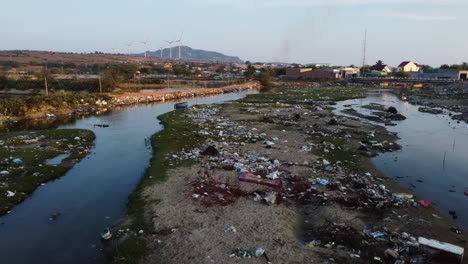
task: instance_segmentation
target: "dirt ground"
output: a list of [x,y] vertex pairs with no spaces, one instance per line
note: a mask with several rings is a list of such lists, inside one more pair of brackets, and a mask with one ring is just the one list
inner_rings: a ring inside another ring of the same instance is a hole
[[[333,116],[329,109],[297,108],[290,107],[274,108],[250,108],[251,112],[243,110],[237,106],[224,106],[217,116],[266,134],[266,140],[273,140],[275,144],[268,149],[262,139],[254,143],[239,144],[227,138],[210,142],[225,157],[235,152],[241,156],[251,152],[280,162],[279,170],[297,181],[297,185],[284,185],[280,189],[237,180],[238,171],[218,167],[219,161],[210,156],[202,156],[193,166],[170,171],[166,182],[148,187],[143,193],[149,203],[146,215],[156,231],[148,238],[150,253],[142,263],[267,263],[267,258],[273,263],[394,263],[393,259],[372,260],[382,252],[366,252],[353,248],[353,243],[365,243],[362,233],[363,225],[370,224],[381,230],[410,233],[414,237],[422,236],[466,247],[466,234],[454,234],[449,229],[455,225],[447,215],[434,207],[410,206],[376,208],[350,205],[351,197],[356,197],[359,191],[352,188],[352,182],[345,184],[348,178],[361,180],[373,186],[383,185],[393,193],[412,193],[387,177],[372,166],[368,157],[376,154],[374,149],[367,152],[355,152],[360,140],[368,139],[370,133],[374,134],[373,140],[390,142],[386,151],[399,148],[394,142],[398,138],[381,127],[375,127],[352,118],[338,118],[338,124],[328,125]],[[337,149],[353,150],[353,157],[360,165],[360,169],[371,174],[363,180],[340,160],[331,161],[332,171],[323,168],[324,159],[319,152],[302,151],[300,147],[312,144],[314,150]],[[252,250],[263,247],[267,257],[241,258],[229,255],[237,248]],[[333,233],[336,244],[327,249],[326,242],[325,226],[331,224],[339,232]],[[289,115],[300,113],[300,119],[293,122],[267,119],[272,115]],[[339,185],[339,189],[308,183],[319,176]],[[281,193],[274,204],[261,200],[255,200],[256,194],[265,197],[269,191]],[[321,143],[323,137],[346,141],[345,145]],[[299,192],[299,185],[316,188],[311,196],[307,196],[307,191]],[[322,244],[314,247],[309,242],[315,239],[321,239]],[[353,258],[352,254],[366,255],[372,259]],[[236,232],[225,232],[229,226],[235,227]],[[346,238],[347,230],[358,230]]]

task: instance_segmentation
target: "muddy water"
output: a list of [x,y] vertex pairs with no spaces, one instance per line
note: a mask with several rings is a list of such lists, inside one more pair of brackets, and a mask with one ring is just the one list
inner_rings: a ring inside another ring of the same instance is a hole
[[376,103],[396,107],[399,112],[408,118],[403,121],[396,121],[397,125],[386,127],[390,131],[397,132],[401,139],[397,142],[402,145],[402,149],[396,152],[382,154],[372,159],[373,163],[389,177],[393,178],[406,187],[412,190],[421,198],[431,202],[447,214],[449,210],[455,210],[458,215],[457,221],[466,228],[468,228],[468,196],[464,196],[464,191],[468,191],[468,123],[458,123],[450,119],[448,115],[436,115],[418,112],[419,107],[400,100],[397,96],[390,93],[374,91],[370,93],[366,99],[349,100],[338,103],[335,113],[343,115],[340,111],[347,105],[351,104],[354,109],[363,114],[371,114],[370,110],[360,107],[370,103]]
[[[145,138],[162,129],[156,117],[173,109],[174,102],[165,104],[145,105],[76,120],[60,128],[81,128],[93,130],[97,137],[91,154],[79,163],[63,177],[38,188],[26,201],[14,208],[10,214],[0,218],[0,263],[18,264],[43,263],[105,263],[99,236],[104,227],[111,226],[124,215],[127,198],[142,176],[151,156],[151,151],[145,143]],[[191,105],[196,104],[217,103],[241,98],[249,92],[243,92],[186,100]],[[48,220],[53,213],[61,213],[57,220]],[[110,127],[98,127],[94,124],[108,124]]]

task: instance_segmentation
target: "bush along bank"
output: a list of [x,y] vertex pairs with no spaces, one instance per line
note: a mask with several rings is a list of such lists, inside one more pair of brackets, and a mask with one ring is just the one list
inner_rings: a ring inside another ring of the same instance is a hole
[[[337,117],[332,113],[333,93],[340,97],[350,91],[337,88],[327,90],[328,96],[324,96],[320,91],[306,90],[309,96],[305,98],[294,90],[273,90],[265,94],[255,94],[232,104],[192,107],[182,115],[172,116],[160,138],[154,136],[155,158],[151,162],[159,161],[160,168],[154,167],[154,174],[149,171],[129,202],[129,218],[113,230],[120,245],[113,260],[117,262],[136,263],[141,260],[146,263],[239,263],[239,259],[261,257],[274,263],[395,263],[427,263],[441,255],[439,251],[425,251],[429,238],[459,245],[466,235],[450,230],[454,224],[428,202],[418,198],[413,194],[376,170],[369,161],[368,157],[400,148],[395,142],[397,136],[380,126],[374,126],[351,117]],[[131,227],[136,221],[138,215],[145,225]],[[363,96],[362,92],[352,92],[347,97]],[[180,138],[184,140],[176,144],[169,141]],[[178,128],[169,126],[173,122],[180,124]],[[448,258],[436,263],[450,263]]]
[[[94,142],[95,135],[91,130],[75,129],[60,129],[56,130],[49,130],[9,136],[0,139],[0,215],[3,215],[25,199],[39,186],[49,181],[63,176],[66,172],[87,155]],[[55,157],[60,158],[56,162],[52,159]]]
[[33,96],[26,98],[0,98],[0,115],[4,120],[10,117],[28,117],[37,114],[44,116],[49,112],[63,111],[69,109],[90,108],[105,105],[111,100],[111,97],[105,94],[98,94],[94,93],[86,94],[67,94],[53,94],[49,95]]

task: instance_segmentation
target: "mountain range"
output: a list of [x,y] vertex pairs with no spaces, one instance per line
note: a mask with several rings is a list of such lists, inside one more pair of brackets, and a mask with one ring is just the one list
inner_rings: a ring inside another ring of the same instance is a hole
[[[233,56],[228,56],[218,52],[209,51],[198,49],[194,49],[190,47],[186,46],[180,46],[180,59],[184,61],[207,61],[212,62],[235,63],[244,63],[239,57]],[[165,59],[179,59],[179,46],[175,47],[172,47],[172,51],[168,48],[158,50],[154,51],[147,51],[146,55],[147,57]],[[140,53],[138,54],[134,54],[134,56],[144,56],[144,53]]]

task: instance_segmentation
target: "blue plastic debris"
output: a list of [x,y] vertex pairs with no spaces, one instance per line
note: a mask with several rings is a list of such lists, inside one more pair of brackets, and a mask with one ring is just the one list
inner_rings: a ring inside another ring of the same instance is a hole
[[17,158],[12,161],[17,164],[22,164],[23,161],[21,159]]
[[385,234],[379,231],[371,233],[370,232],[370,236],[374,238],[384,237],[385,235]]
[[325,186],[329,184],[329,181],[325,179],[323,179],[317,178],[316,181],[316,183],[320,185]]

